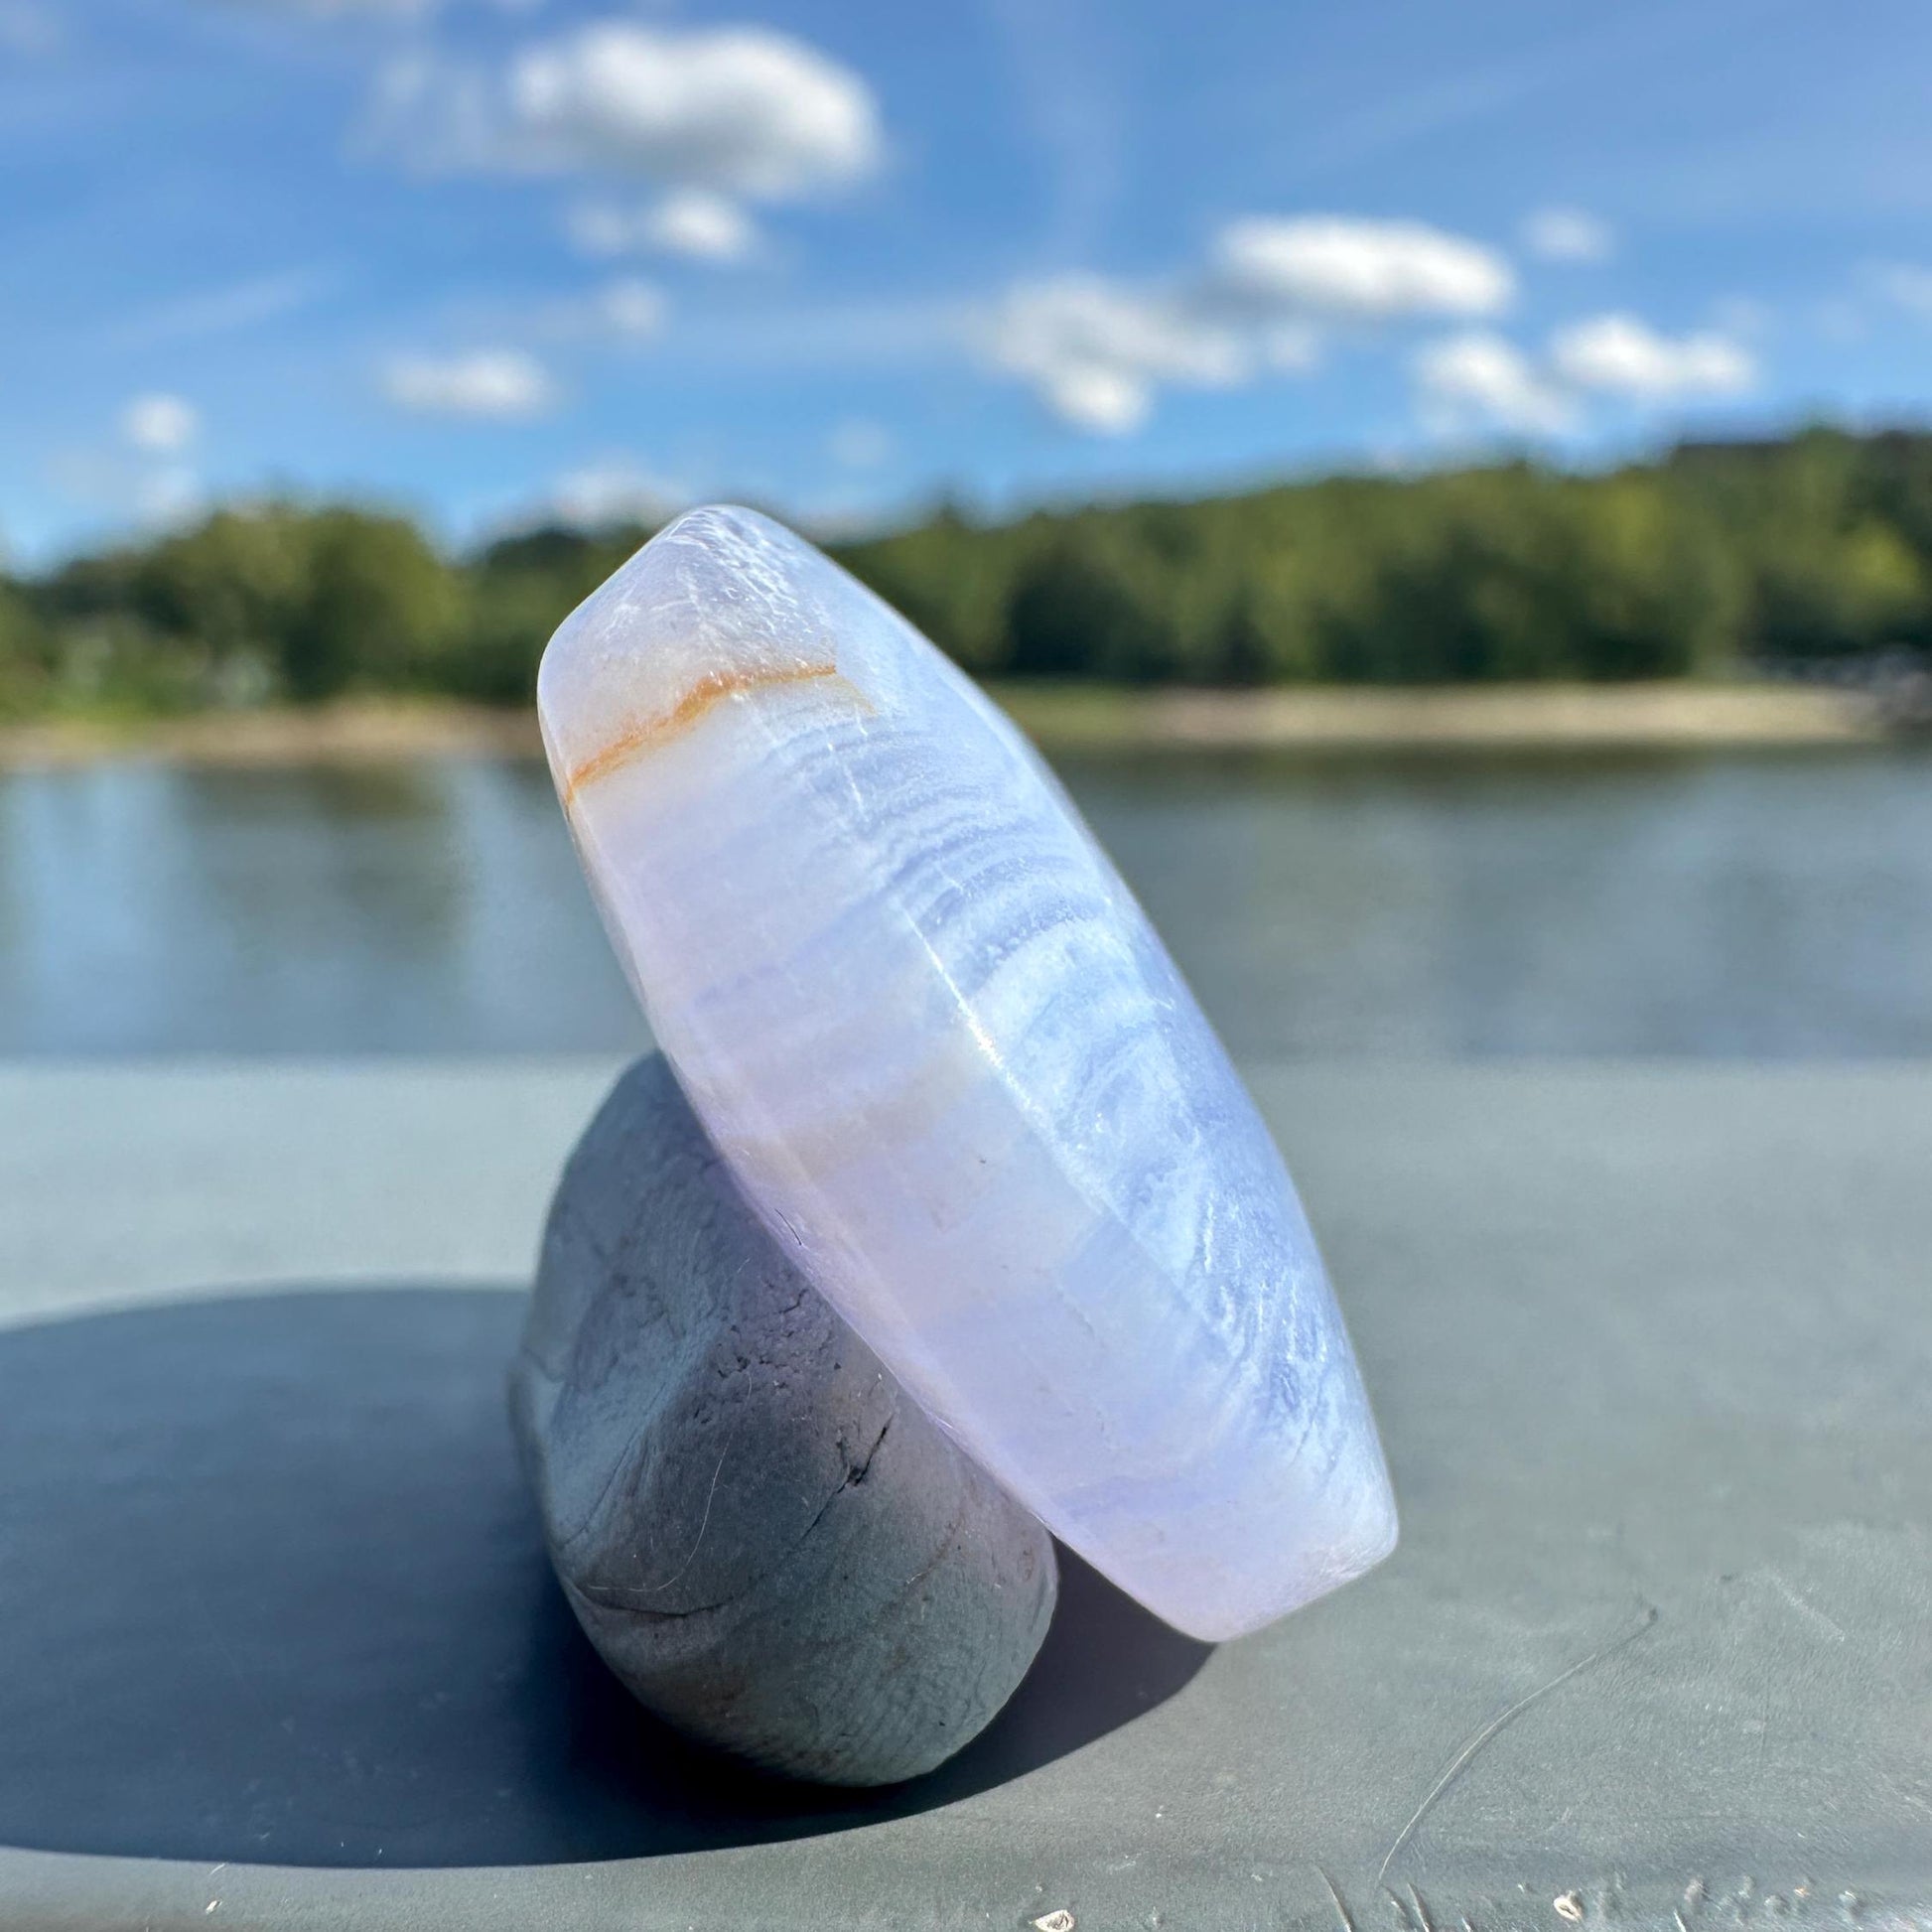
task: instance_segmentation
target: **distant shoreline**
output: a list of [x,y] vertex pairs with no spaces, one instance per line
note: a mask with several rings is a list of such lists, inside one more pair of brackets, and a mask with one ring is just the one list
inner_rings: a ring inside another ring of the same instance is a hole
[[[1282,687],[1251,691],[1074,685],[1003,685],[992,693],[1046,752],[1229,751],[1254,752],[1731,750],[1871,745],[1895,742],[1874,702],[1859,694],[1797,685],[1661,683],[1624,685],[1540,684],[1439,687]],[[533,714],[433,701],[357,700],[318,708],[219,712],[149,721],[60,720],[0,727],[0,770],[52,769],[116,759],[235,766],[370,761],[441,756],[534,757],[541,749]]]
[[1287,686],[1256,690],[1153,688],[1007,687],[995,693],[1029,733],[1049,750],[1110,749],[1265,751],[1383,750],[1488,751],[1736,749],[1880,744],[1893,738],[1876,703],[1863,695],[1799,685],[1660,682],[1622,685],[1535,684],[1432,687]]

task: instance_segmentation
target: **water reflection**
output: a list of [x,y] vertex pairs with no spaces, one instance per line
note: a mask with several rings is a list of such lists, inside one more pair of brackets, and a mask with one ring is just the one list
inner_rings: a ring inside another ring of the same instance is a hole
[[1296,763],[1232,760],[1072,767],[1072,786],[1179,955],[1232,1046],[1243,1053],[1884,1055],[1932,1052],[1932,758],[1904,751],[1893,755],[1346,759]]
[[168,825],[178,857],[177,879],[199,914],[211,922],[217,936],[232,941],[252,973],[297,969],[337,932],[356,929],[398,970],[448,957],[466,919],[466,882],[453,862],[458,844],[447,769],[433,765],[344,765],[249,771],[188,768],[170,774]]
[[[1078,759],[1064,775],[1240,1053],[1509,1054],[1890,1055],[1932,1053],[1932,758],[1906,752],[1706,758]],[[588,902],[542,766],[473,759],[331,767],[207,771],[137,763],[0,776],[0,1051],[558,1051],[634,1049],[644,1033]]]
[[644,1034],[580,889],[568,842],[541,774],[483,762],[431,762],[226,771],[127,764],[0,779],[0,1050],[35,1052],[476,1050],[600,1048],[641,1041]]

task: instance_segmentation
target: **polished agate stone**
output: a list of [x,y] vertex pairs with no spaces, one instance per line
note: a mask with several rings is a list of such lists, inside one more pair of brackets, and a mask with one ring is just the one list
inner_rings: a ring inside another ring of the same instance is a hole
[[1051,774],[998,709],[902,619],[805,542],[745,509],[706,507],[670,524],[563,623],[541,662],[538,705],[550,763],[595,897],[654,1033],[713,1144],[768,1229],[931,1417],[1062,1540],[1165,1620],[1208,1640],[1250,1631],[1357,1575],[1391,1550],[1397,1527],[1384,1458],[1340,1313],[1289,1175],[1247,1093],[1152,927]]

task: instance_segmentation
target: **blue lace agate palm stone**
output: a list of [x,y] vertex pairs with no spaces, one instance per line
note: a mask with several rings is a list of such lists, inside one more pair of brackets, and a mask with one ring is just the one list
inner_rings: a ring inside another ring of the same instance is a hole
[[1344,1325],[1295,1189],[1253,1103],[1151,925],[1051,774],[995,705],[908,623],[803,540],[742,508],[701,508],[670,524],[563,623],[540,666],[539,706],[550,764],[605,922],[678,1080],[748,1200],[813,1283],[946,1432],[1056,1535],[1157,1614],[1193,1636],[1220,1640],[1252,1630],[1359,1574],[1393,1548],[1397,1522],[1385,1462]]

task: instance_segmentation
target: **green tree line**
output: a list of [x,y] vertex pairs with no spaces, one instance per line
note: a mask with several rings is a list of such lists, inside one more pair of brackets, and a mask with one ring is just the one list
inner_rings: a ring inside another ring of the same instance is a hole
[[[904,529],[836,547],[838,557],[979,676],[1214,684],[1673,678],[1848,660],[1886,650],[1932,651],[1932,433],[1814,430],[1767,442],[1684,445],[1653,462],[1587,477],[1522,463],[1404,478],[1343,476],[1189,502],[1159,501],[1053,510],[988,523],[946,509]],[[649,534],[642,528],[534,530],[448,558],[405,518],[358,507],[278,502],[217,510],[192,528],[80,558],[33,579],[0,579],[0,715],[317,701],[359,692],[437,693],[493,703],[526,702],[540,649],[559,620]]]

